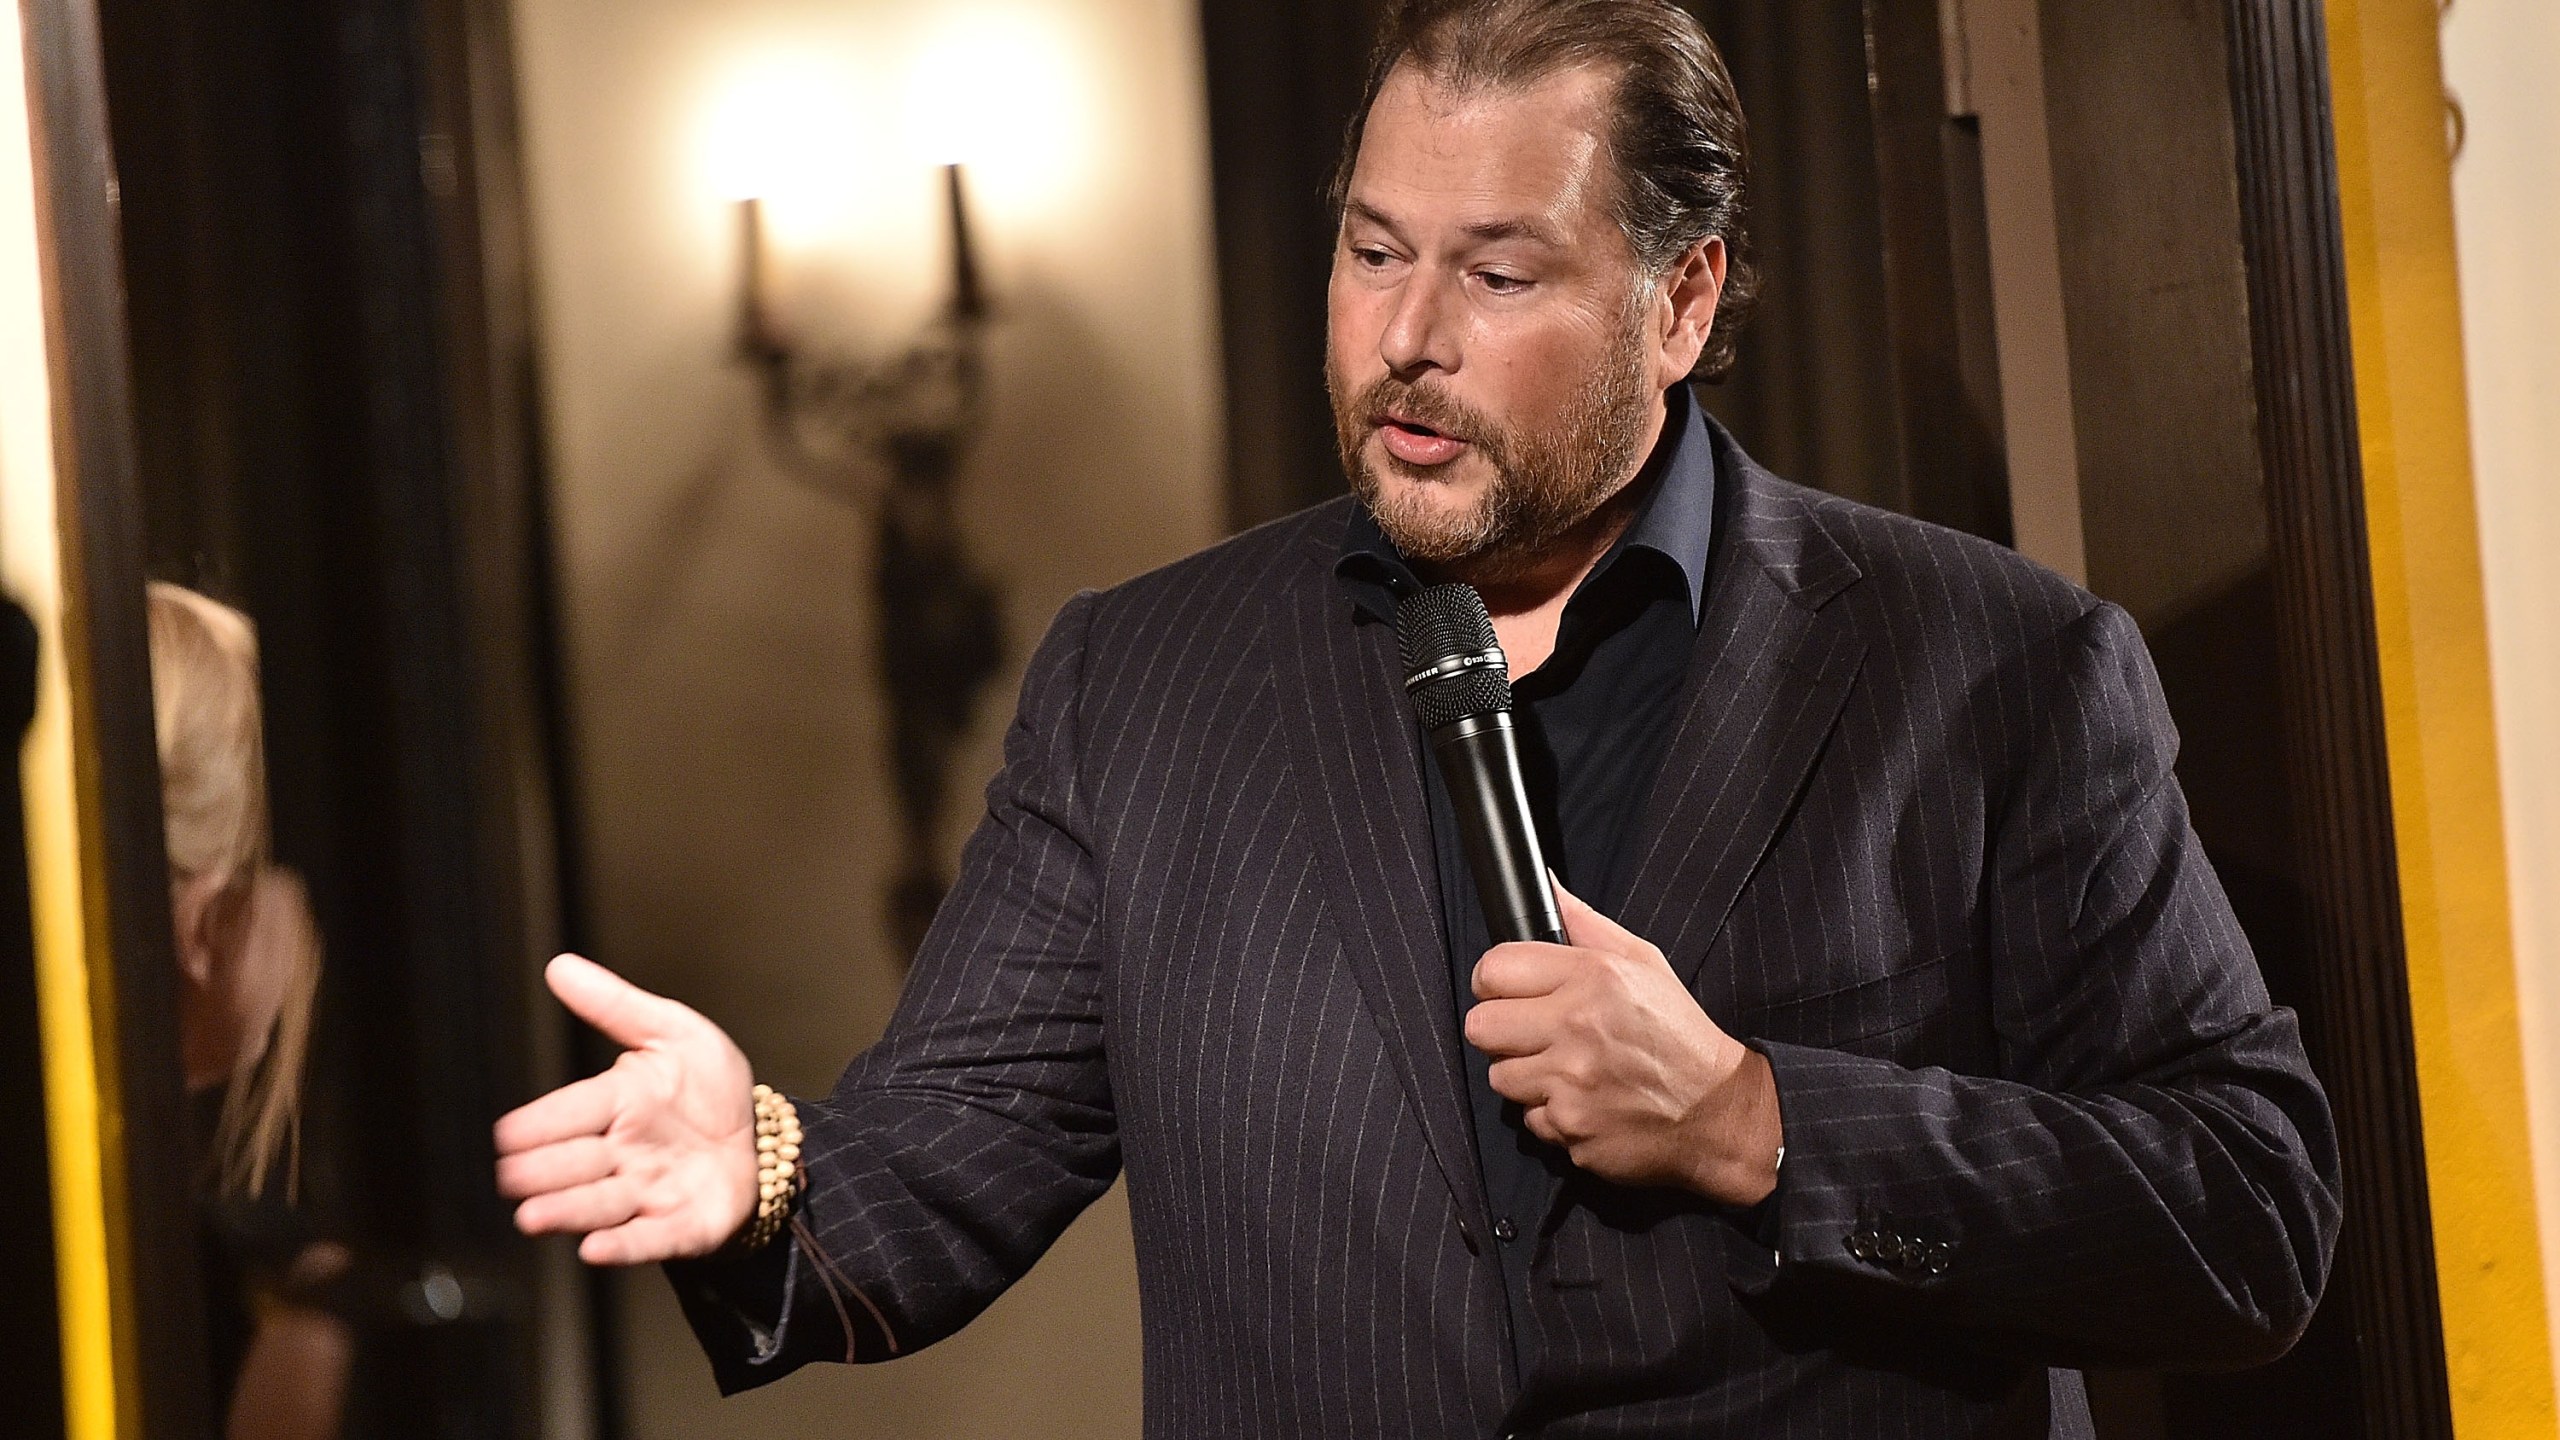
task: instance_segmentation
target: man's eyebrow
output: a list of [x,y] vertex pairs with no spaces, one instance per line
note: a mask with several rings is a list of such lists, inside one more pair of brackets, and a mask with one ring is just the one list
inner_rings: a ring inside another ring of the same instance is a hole
[[[1525,240],[1555,249],[1568,248],[1552,229],[1534,217],[1521,216],[1475,222],[1461,226],[1461,233],[1478,242],[1497,242],[1509,240]],[[1367,202],[1355,198],[1344,201],[1346,217],[1401,236],[1401,228],[1395,219]]]
[[1462,227],[1465,234],[1480,241],[1526,240],[1553,248],[1564,248],[1563,243],[1549,227],[1530,217],[1515,217],[1505,219],[1475,222]]
[[1393,219],[1371,205],[1357,198],[1345,200],[1346,217],[1364,222],[1389,232],[1400,233],[1400,228]]

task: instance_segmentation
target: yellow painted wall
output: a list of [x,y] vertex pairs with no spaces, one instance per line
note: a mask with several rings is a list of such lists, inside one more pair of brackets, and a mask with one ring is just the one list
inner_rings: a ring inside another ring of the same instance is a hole
[[2453,170],[2465,365],[2495,699],[2519,999],[2523,1027],[2546,1292],[2560,1336],[2560,562],[2560,309],[2560,84],[2560,7],[2549,0],[2460,0],[2445,17],[2443,60],[2446,84],[2464,115],[2466,140]]
[[[1022,661],[1068,595],[1165,562],[1215,539],[1222,523],[1223,436],[1202,69],[1192,0],[515,0],[515,16],[585,857],[599,958],[696,1005],[735,1033],[762,1073],[790,1090],[819,1090],[885,1023],[900,979],[879,908],[897,853],[883,705],[872,675],[868,521],[777,466],[761,443],[751,379],[729,361],[737,269],[728,189],[763,172],[786,192],[773,203],[780,308],[793,323],[877,347],[923,318],[947,285],[930,150],[975,140],[969,183],[997,323],[992,336],[989,426],[961,484],[969,545],[1004,585],[1010,654],[955,765],[948,837],[956,849],[997,761]],[[1022,1283],[957,1339],[886,1367],[816,1369],[770,1390],[724,1403],[655,1272],[620,1284],[625,1404],[637,1437],[728,1435],[1126,1437],[1139,1431],[1137,1300],[1125,1206],[1115,1192]]]
[[2326,6],[2356,384],[2420,1091],[2455,1425],[2463,1440],[2548,1440],[2559,1428],[2537,1222],[2479,532],[2473,489],[2458,281],[2435,0],[2329,0]]
[[[62,644],[64,612],[42,271],[21,12],[14,4],[0,14],[0,581],[36,622],[40,646],[37,711],[21,752],[46,1099],[68,1431],[73,1440],[101,1440],[137,1432],[129,1335],[114,1299],[121,1273],[113,1147],[117,1110],[93,1041],[104,1015],[93,980],[82,888],[73,726]],[[9,1243],[38,1243],[36,1237],[12,1236]]]

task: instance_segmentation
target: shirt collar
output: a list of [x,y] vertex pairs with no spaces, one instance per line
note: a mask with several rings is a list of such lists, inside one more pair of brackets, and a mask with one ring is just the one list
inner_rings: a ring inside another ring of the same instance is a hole
[[[1633,549],[1649,550],[1671,561],[1684,581],[1693,627],[1701,617],[1713,536],[1717,471],[1714,448],[1703,412],[1684,382],[1666,391],[1666,415],[1661,438],[1634,484],[1653,486],[1636,517],[1576,589],[1577,597]],[[1363,612],[1392,624],[1397,600],[1422,586],[1410,566],[1378,526],[1365,505],[1353,505],[1335,573]]]

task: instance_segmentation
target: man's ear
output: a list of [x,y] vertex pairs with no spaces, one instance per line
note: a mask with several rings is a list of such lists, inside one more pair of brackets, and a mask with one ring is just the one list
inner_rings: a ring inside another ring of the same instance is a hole
[[1687,378],[1697,364],[1712,330],[1728,266],[1728,254],[1723,238],[1711,235],[1699,241],[1675,261],[1662,280],[1657,312],[1660,319],[1657,386],[1664,389]]

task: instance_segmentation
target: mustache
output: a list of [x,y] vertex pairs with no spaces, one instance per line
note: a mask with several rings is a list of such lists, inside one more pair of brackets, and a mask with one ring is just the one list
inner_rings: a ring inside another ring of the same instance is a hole
[[1453,397],[1433,381],[1407,382],[1383,375],[1359,391],[1350,409],[1364,428],[1388,423],[1390,416],[1425,427],[1450,438],[1479,443],[1497,440],[1500,428],[1480,412]]

